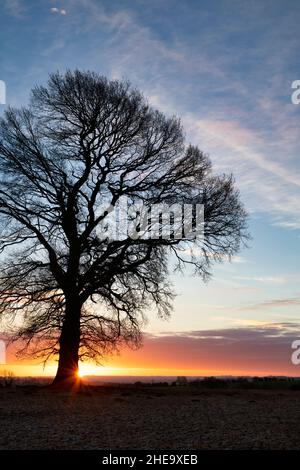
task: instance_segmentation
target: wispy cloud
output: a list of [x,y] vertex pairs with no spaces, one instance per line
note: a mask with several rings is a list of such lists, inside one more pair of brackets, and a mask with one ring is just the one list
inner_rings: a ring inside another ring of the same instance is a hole
[[244,281],[251,281],[260,283],[275,284],[283,284],[289,281],[288,280],[288,279],[282,276],[237,276],[236,279]]
[[17,18],[19,18],[22,16],[26,9],[23,0],[3,0],[3,4],[4,8],[8,14]]
[[[57,32],[57,36],[42,55],[47,58],[49,70],[57,64],[56,52],[64,44],[66,57],[60,55],[63,66],[70,63],[70,39],[80,35],[93,45],[89,48],[83,43],[85,54],[76,54],[76,66],[104,71],[114,78],[128,77],[149,96],[149,101],[167,113],[180,115],[186,130],[187,138],[211,154],[216,170],[234,173],[243,198],[250,212],[266,212],[273,223],[287,229],[300,229],[300,181],[298,160],[300,123],[299,109],[290,103],[290,84],[296,77],[289,75],[290,65],[297,53],[298,21],[296,15],[286,11],[284,17],[272,8],[267,19],[265,13],[271,6],[262,6],[255,2],[251,9],[235,8],[231,5],[226,8],[227,21],[211,29],[209,21],[190,35],[187,22],[181,28],[174,28],[171,19],[162,18],[160,28],[156,27],[155,9],[158,5],[144,12],[127,1],[118,8],[108,8],[106,3],[93,0],[67,0],[65,9],[58,5],[51,8],[52,14],[63,15],[72,9],[72,19],[67,27]],[[186,21],[195,17],[200,25],[204,22],[199,8],[190,9],[182,4],[181,9],[182,19]],[[249,47],[249,36],[253,42],[253,47]],[[214,13],[207,7],[207,16]],[[12,4],[19,4],[21,0],[13,0]],[[240,40],[232,42],[233,36]]]
[[[300,229],[300,208],[298,203],[300,196],[300,178],[295,161],[282,160],[282,163],[275,161],[271,143],[266,137],[258,136],[255,131],[248,128],[235,121],[230,121],[224,115],[224,120],[197,120],[196,116],[187,116],[186,121],[194,139],[200,142],[209,150],[214,161],[217,161],[219,168],[225,171],[232,170],[236,176],[244,198],[248,201],[246,205],[254,211],[264,211],[270,213],[274,223],[288,229]],[[286,152],[286,144],[280,140],[277,144],[277,150],[282,147],[282,152]],[[262,147],[266,147],[264,153],[257,149]],[[274,135],[278,136],[278,129],[274,130]],[[291,120],[286,113],[286,121]],[[300,130],[300,124],[297,128],[299,134]]]
[[231,325],[235,327],[255,327],[262,326],[264,327],[269,324],[265,321],[246,318],[242,318],[226,316],[218,316],[220,315],[211,317],[211,320],[218,322],[220,321],[224,322],[225,321],[227,325]]
[[290,298],[280,298],[268,300],[251,305],[238,308],[242,311],[257,310],[261,310],[274,308],[287,307],[291,307],[300,305],[300,297],[292,297]]
[[[148,26],[141,24],[140,19],[129,9],[108,13],[103,6],[91,0],[82,0],[80,5],[91,12],[90,28],[100,23],[110,28],[110,38],[106,45],[105,58],[114,78],[129,77],[144,88],[152,104],[162,108],[167,112],[181,115],[189,138],[211,153],[216,167],[224,171],[232,171],[236,176],[244,198],[250,210],[268,212],[276,224],[289,229],[300,227],[300,211],[298,203],[300,195],[300,181],[296,157],[299,152],[299,123],[297,119],[297,110],[290,103],[288,85],[285,75],[286,65],[296,45],[294,41],[289,41],[290,49],[281,54],[275,54],[275,44],[278,44],[277,28],[270,28],[269,33],[265,33],[265,21],[260,21],[261,9],[257,4],[246,16],[249,23],[230,23],[218,29],[218,34],[204,34],[201,48],[186,43],[182,38],[176,37],[172,43],[164,41]],[[213,54],[217,43],[223,35],[225,40],[233,33],[243,35],[242,28],[257,28],[264,36],[263,46],[248,50],[248,61],[258,59],[263,62],[262,72],[265,80],[256,80],[252,75],[244,76],[242,66],[236,77],[231,70],[236,68],[239,60],[242,64],[246,61],[243,49],[234,46],[235,54],[225,49],[219,55]],[[196,102],[201,95],[201,106],[190,106],[192,102]],[[293,28],[289,27],[288,34],[292,39]],[[276,24],[273,17],[267,21],[272,25]],[[286,102],[281,100],[286,87]],[[95,64],[98,59],[98,50],[95,56]],[[287,25],[285,17],[284,32]],[[289,18],[291,25],[296,24]]]

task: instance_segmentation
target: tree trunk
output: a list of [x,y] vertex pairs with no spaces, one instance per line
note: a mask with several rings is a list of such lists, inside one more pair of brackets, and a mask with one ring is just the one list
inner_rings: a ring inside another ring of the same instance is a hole
[[64,387],[72,387],[79,382],[78,371],[79,352],[80,340],[80,323],[81,305],[78,299],[74,298],[66,299],[65,317],[59,342],[60,349],[59,350],[59,359],[57,372],[52,385],[60,385]]

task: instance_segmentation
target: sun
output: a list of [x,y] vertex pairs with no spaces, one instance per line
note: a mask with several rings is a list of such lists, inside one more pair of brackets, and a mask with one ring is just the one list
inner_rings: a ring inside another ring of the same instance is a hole
[[98,368],[93,365],[94,364],[84,363],[79,363],[78,371],[77,372],[77,376],[80,378],[82,378],[89,375],[95,375],[99,374]]
[[118,368],[106,366],[105,367],[97,365],[93,363],[84,362],[80,362],[79,365],[77,373],[77,377],[80,378],[91,376],[101,376],[120,375],[124,375],[124,371],[122,368]]

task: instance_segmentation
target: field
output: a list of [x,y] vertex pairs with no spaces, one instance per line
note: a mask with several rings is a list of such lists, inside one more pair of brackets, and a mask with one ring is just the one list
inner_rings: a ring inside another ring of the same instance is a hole
[[38,386],[19,386],[12,388],[0,388],[0,449],[157,449],[300,449],[300,392],[296,390],[207,390],[190,387],[146,386],[123,386],[90,387],[77,394],[56,391]]

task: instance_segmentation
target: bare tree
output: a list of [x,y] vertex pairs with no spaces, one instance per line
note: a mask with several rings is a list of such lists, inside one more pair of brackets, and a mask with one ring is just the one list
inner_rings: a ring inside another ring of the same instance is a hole
[[[77,375],[79,358],[98,359],[124,343],[139,345],[144,312],[153,304],[162,317],[169,315],[171,309],[172,291],[168,282],[168,260],[172,253],[178,269],[190,263],[204,280],[210,275],[211,264],[236,253],[247,236],[246,215],[231,176],[213,176],[210,159],[196,147],[184,145],[183,131],[179,119],[166,117],[149,106],[143,96],[126,82],[110,81],[94,73],[77,71],[51,75],[47,87],[34,87],[28,109],[8,109],[0,124],[0,215],[1,242],[0,316],[16,326],[16,338],[23,339],[29,352],[45,359],[58,355],[58,366],[55,383],[73,383]],[[114,207],[124,195],[131,205],[138,201],[149,204],[199,203],[205,206],[205,234],[203,242],[185,236],[155,237],[121,237],[114,239],[99,233],[99,227],[103,228],[110,213],[102,208],[104,204]]]

